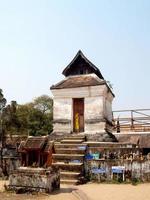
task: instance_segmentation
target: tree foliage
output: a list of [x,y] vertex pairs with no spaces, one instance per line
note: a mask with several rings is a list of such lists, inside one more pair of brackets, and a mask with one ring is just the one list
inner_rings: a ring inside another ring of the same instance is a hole
[[52,109],[53,103],[52,99],[48,96],[46,95],[42,95],[42,96],[35,98],[33,103],[35,108],[36,108],[42,112],[43,114],[46,113],[50,113],[51,112],[52,114]]
[[11,132],[9,131],[14,132],[18,130],[19,130],[20,125],[19,120],[17,114],[17,103],[16,101],[12,101],[10,105],[8,105],[4,108],[3,115],[3,127],[6,133]]
[[0,89],[0,112],[2,112],[2,111],[5,106],[7,101],[6,100],[4,97],[2,89]]
[[5,109],[4,120],[5,132],[9,134],[16,134],[35,135],[33,136],[42,135],[46,135],[51,133],[53,127],[52,126],[52,122],[53,112],[52,114],[53,106],[53,101],[50,97],[46,95],[42,95],[42,96],[35,98],[34,101],[23,105],[19,105],[14,101],[13,100],[9,106],[8,104]]
[[42,95],[42,96],[35,98],[32,104],[32,110],[29,116],[29,125],[30,133],[33,135],[43,135],[48,134],[52,131],[52,127],[53,109],[53,101],[50,97],[46,95]]

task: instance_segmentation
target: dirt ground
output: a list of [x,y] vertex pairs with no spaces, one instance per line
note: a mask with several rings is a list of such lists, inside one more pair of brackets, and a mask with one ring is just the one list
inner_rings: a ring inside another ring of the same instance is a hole
[[61,187],[60,191],[53,192],[53,193],[49,195],[47,194],[40,194],[36,195],[26,194],[17,194],[6,192],[4,192],[4,188],[3,186],[5,182],[6,181],[0,181],[0,200],[77,200],[77,199],[72,193],[73,190],[79,191],[79,194],[84,198],[82,199],[91,200],[142,200],[150,200],[150,184],[140,184],[136,186],[134,186],[130,184],[101,184],[91,183],[83,185],[77,186],[72,187],[74,186],[61,185]]
[[79,186],[78,186],[80,190],[81,190],[88,196],[90,200],[150,200],[150,184],[141,184],[134,186],[130,184],[98,184],[90,183],[92,184],[87,184]]
[[0,181],[0,200],[77,200],[77,198],[72,194],[72,190],[74,190],[70,187],[66,186],[61,186],[61,189],[58,191],[54,192],[51,194],[50,195],[46,194],[30,195],[32,194],[18,194],[7,192],[4,191],[4,187],[3,187],[5,183],[8,183],[5,181]]

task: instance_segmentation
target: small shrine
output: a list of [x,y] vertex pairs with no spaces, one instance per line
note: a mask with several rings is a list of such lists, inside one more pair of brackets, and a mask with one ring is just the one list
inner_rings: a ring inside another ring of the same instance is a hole
[[30,136],[31,137],[28,137],[26,141],[22,141],[20,145],[18,150],[21,155],[21,165],[25,167],[43,167],[45,168],[51,166],[52,161],[52,157],[51,157],[53,149],[53,141],[49,141],[47,136],[34,137]]
[[112,129],[112,103],[114,96],[112,90],[98,68],[86,58],[84,54],[79,50],[75,57],[73,59],[68,66],[64,69],[62,73],[65,77],[65,79],[54,85],[50,88],[52,93],[54,97],[53,120],[54,129],[54,133],[68,133],[66,134],[75,133],[79,134],[83,133],[87,135],[99,134],[111,133]]

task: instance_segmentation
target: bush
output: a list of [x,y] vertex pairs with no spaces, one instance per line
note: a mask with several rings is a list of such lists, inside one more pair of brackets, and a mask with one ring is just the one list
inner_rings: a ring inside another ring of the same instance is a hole
[[135,186],[140,182],[138,178],[134,177],[131,179],[132,185],[136,185]]

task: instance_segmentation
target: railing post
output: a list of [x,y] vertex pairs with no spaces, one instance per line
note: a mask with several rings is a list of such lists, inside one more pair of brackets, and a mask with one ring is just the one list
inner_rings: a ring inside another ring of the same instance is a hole
[[131,130],[134,130],[134,119],[133,112],[135,111],[131,110]]
[[120,126],[119,117],[117,120],[117,133],[120,133]]

